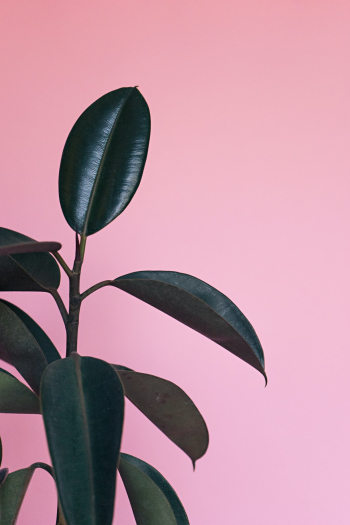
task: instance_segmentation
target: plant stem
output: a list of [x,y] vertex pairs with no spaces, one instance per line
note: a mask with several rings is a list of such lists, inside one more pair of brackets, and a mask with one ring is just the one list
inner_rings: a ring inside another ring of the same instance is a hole
[[52,254],[56,259],[59,263],[65,272],[68,276],[70,278],[73,272],[70,269],[67,264],[62,257],[58,252],[52,252]]
[[81,300],[83,300],[87,297],[92,293],[97,290],[103,287],[110,285],[113,282],[110,280],[106,280],[104,281],[103,281],[94,285],[81,294]]
[[68,320],[68,314],[67,310],[59,293],[56,289],[51,289],[50,292],[53,297],[55,300],[60,312],[64,322],[66,326],[66,324]]
[[73,270],[69,278],[70,285],[69,296],[69,311],[66,326],[67,341],[66,352],[67,358],[73,352],[77,351],[78,332],[79,324],[79,318],[82,299],[80,292],[80,280],[82,261],[78,236],[76,236],[76,252]]

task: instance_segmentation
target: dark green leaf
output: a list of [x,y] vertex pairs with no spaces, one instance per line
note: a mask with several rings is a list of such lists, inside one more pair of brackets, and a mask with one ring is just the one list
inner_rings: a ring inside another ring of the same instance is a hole
[[56,348],[52,342],[46,334],[34,320],[27,314],[17,306],[0,298],[0,302],[3,303],[15,313],[26,327],[31,333],[36,340],[42,351],[48,363],[61,358],[61,357]]
[[74,352],[70,357],[51,363],[43,374],[41,390],[41,407],[60,500],[65,518],[69,525],[111,525],[113,516],[116,472],[123,423],[124,405],[124,391],[118,375],[108,363],[91,357],[81,357]]
[[264,354],[259,340],[251,324],[234,303],[219,291],[199,279],[183,273],[162,271],[143,271],[125,275],[114,280],[110,284],[142,300],[176,319],[210,339],[231,352],[261,372],[266,379],[264,368]]
[[27,468],[18,470],[9,474],[0,489],[0,521],[1,525],[13,525],[17,522],[18,515],[31,479],[36,468],[41,468],[52,474],[52,470],[50,466],[43,463],[36,463]]
[[9,472],[7,468],[3,468],[1,469],[0,470],[0,487],[2,486],[6,479],[8,475],[8,471]]
[[36,414],[40,414],[40,405],[38,397],[33,392],[10,373],[0,368],[0,413],[17,413]]
[[48,361],[34,336],[18,316],[13,309],[6,305],[4,301],[0,301],[0,359],[14,366],[32,388],[36,394],[39,394],[41,377],[44,370],[48,364]]
[[59,179],[59,195],[63,214],[72,229],[85,236],[92,235],[106,226],[126,208],[136,191],[141,179],[147,155],[150,132],[150,117],[147,103],[136,88],[122,88],[104,95],[87,108],[74,125],[69,135],[63,151]]
[[193,402],[181,388],[171,382],[152,375],[136,372],[117,365],[113,365],[122,381],[126,397],[153,423],[170,439],[189,456],[193,463],[205,454],[208,446],[209,439],[207,427],[203,418]]
[[137,525],[190,525],[185,511],[177,495],[171,486],[159,472],[147,463],[133,456],[123,453],[120,458],[119,471],[126,489],[133,511]]
[[[37,252],[35,253],[20,253],[9,255],[2,255],[0,258],[0,291],[39,291],[46,292],[59,287],[60,281],[60,272],[59,267],[54,258],[48,253]],[[23,243],[36,242],[31,238],[14,231],[4,228],[0,228],[0,248],[20,244],[23,248]]]
[[29,242],[18,243],[16,244],[7,245],[0,247],[0,256],[6,255],[10,255],[22,253],[45,252],[55,252],[61,249],[62,245],[56,242],[39,242],[35,241]]

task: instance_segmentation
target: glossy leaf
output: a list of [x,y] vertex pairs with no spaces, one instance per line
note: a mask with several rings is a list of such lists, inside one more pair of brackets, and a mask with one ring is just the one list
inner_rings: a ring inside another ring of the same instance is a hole
[[50,466],[43,463],[35,463],[29,467],[12,472],[7,476],[5,481],[0,488],[0,519],[1,525],[13,525],[16,523],[20,509],[30,482],[36,468],[41,468],[52,474],[52,470]]
[[70,357],[51,363],[43,374],[41,390],[41,406],[49,448],[55,473],[55,477],[63,513],[69,525],[111,525],[113,516],[116,472],[123,423],[124,405],[124,391],[118,375],[108,363],[91,357],[81,357],[74,352]]
[[173,489],[163,476],[154,468],[145,462],[133,456],[122,453],[120,458],[119,471],[126,489],[133,511],[137,525],[190,525],[185,511],[177,495]]
[[[48,253],[38,252],[21,253],[0,256],[0,291],[35,291],[48,292],[52,289],[58,289],[60,282],[60,272],[59,267],[54,258]],[[31,238],[9,229],[4,228],[0,228],[0,250],[18,244],[22,247],[24,243],[31,243],[36,242]]]
[[56,348],[52,342],[47,335],[33,319],[26,313],[17,306],[7,301],[0,299],[0,303],[3,303],[15,313],[30,332],[37,342],[41,349],[48,363],[61,358],[61,357]]
[[37,395],[39,395],[41,376],[48,363],[44,353],[39,344],[31,332],[15,312],[12,307],[10,308],[4,301],[0,301],[0,359],[14,366],[31,387]]
[[0,413],[11,413],[34,414],[40,414],[40,405],[38,397],[33,392],[10,373],[0,368]]
[[147,104],[137,88],[122,88],[106,94],[93,103],[79,118],[70,132],[63,151],[59,179],[59,195],[63,214],[72,229],[85,236],[92,235],[106,226],[126,208],[136,191],[141,179],[147,155],[150,132],[150,116]]
[[207,450],[209,439],[208,430],[204,420],[197,408],[184,391],[172,382],[152,375],[136,372],[117,365],[113,365],[116,370],[123,384],[126,397],[153,423],[172,441],[188,455],[194,464],[196,460],[203,456]]
[[34,241],[30,242],[26,242],[8,245],[2,246],[0,248],[0,256],[17,254],[22,253],[47,252],[55,252],[61,249],[62,245],[56,242],[40,242]]
[[110,284],[138,298],[160,310],[195,330],[231,352],[261,372],[266,379],[264,368],[264,354],[259,340],[252,326],[248,320],[235,304],[223,294],[203,281],[189,275],[177,272],[155,271],[143,271],[125,275],[114,280]]

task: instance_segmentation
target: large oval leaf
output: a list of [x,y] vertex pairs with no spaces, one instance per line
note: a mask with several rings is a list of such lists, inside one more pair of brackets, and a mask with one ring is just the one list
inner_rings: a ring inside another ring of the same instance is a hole
[[14,366],[32,388],[36,394],[39,394],[41,377],[43,372],[48,365],[48,361],[38,342],[31,331],[27,327],[15,312],[12,304],[10,308],[4,301],[0,301],[0,359]]
[[258,337],[249,321],[233,302],[223,294],[203,281],[184,273],[161,271],[144,271],[127,274],[108,283],[142,300],[169,315],[212,340],[252,366],[262,373],[266,379],[264,367],[264,354]]
[[61,357],[56,348],[48,336],[32,318],[17,306],[0,298],[0,302],[4,304],[13,311],[31,333],[37,342],[41,349],[48,363],[61,358]]
[[133,511],[137,525],[189,525],[188,517],[177,495],[173,489],[163,476],[154,468],[145,462],[133,456],[122,453],[120,458],[119,471],[126,489]]
[[43,374],[41,389],[41,406],[50,453],[52,459],[59,496],[64,516],[69,525],[108,525],[112,524],[115,493],[116,470],[119,453],[123,422],[124,406],[124,391],[118,375],[108,363],[91,357],[81,357],[74,352],[70,357],[51,363]]
[[92,104],[79,118],[71,130],[64,148],[60,169],[59,182],[59,195],[63,214],[72,229],[85,236],[98,232],[118,216],[128,205],[137,189],[141,179],[147,155],[150,132],[150,116],[147,104],[137,88],[122,88],[104,95]]
[[41,468],[47,471],[52,475],[52,470],[50,466],[43,463],[35,463],[29,467],[12,472],[8,475],[4,483],[0,488],[0,521],[1,525],[14,525],[17,521],[18,515],[31,479],[36,469]]
[[123,384],[126,397],[154,424],[172,441],[188,455],[193,463],[204,455],[208,447],[209,437],[207,427],[203,418],[195,405],[183,390],[173,383],[153,375],[136,372],[118,365],[114,365]]
[[60,272],[59,267],[55,260],[49,253],[41,252],[35,252],[23,253],[23,243],[29,243],[36,242],[31,238],[17,232],[4,228],[0,228],[0,247],[11,247],[15,244],[20,244],[22,252],[10,255],[4,255],[0,256],[0,291],[41,291],[48,292],[52,289],[58,289],[60,282]]
[[0,368],[0,413],[5,413],[40,414],[40,405],[38,397],[26,386],[11,374],[3,369]]

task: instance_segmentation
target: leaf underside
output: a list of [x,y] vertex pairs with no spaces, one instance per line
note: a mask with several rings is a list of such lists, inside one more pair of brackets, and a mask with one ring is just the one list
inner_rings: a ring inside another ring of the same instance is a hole
[[209,437],[207,427],[203,418],[195,405],[183,390],[173,383],[164,379],[148,374],[136,372],[117,365],[113,365],[122,381],[126,397],[154,424],[172,441],[189,456],[193,463],[204,455],[208,447]]

